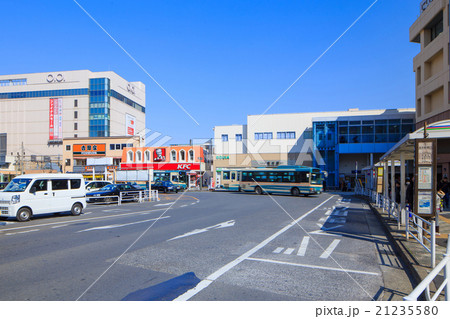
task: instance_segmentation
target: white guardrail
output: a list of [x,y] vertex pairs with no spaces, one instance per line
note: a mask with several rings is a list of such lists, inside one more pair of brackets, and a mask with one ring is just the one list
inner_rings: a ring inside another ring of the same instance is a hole
[[[443,259],[437,266],[435,266],[436,254],[436,224],[435,220],[429,221],[424,219],[405,208],[401,208],[399,204],[391,201],[391,199],[375,192],[375,191],[359,187],[355,189],[355,194],[369,197],[377,206],[388,212],[389,218],[394,218],[397,222],[397,226],[398,230],[404,223],[406,239],[408,241],[411,235],[422,247],[430,253],[431,257],[431,266],[433,269],[425,279],[415,288],[411,294],[404,298],[405,301],[413,301],[418,299],[421,294],[425,291],[425,299],[435,301],[445,287],[445,300],[448,301],[450,296],[448,286],[449,283],[450,259],[449,243],[447,243],[447,249]],[[442,283],[431,298],[430,294],[429,285],[442,270],[444,270],[444,279]]]
[[159,201],[159,195],[157,190],[143,190],[139,191],[128,191],[125,193],[120,193],[119,196],[115,195],[109,196],[87,197],[88,204],[115,204],[120,205],[124,202],[128,202],[132,201],[141,203],[145,201]]

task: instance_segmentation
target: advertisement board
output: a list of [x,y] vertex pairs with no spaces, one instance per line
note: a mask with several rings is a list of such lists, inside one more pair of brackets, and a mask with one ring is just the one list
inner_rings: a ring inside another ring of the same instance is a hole
[[99,156],[105,156],[106,154],[106,144],[74,144],[73,147],[73,156],[76,157]]
[[165,161],[166,157],[166,149],[164,148],[158,148],[154,150],[153,155],[153,161],[156,162],[161,162]]
[[126,114],[126,133],[125,131],[126,136],[134,136],[136,132],[135,133],[135,128],[136,118],[133,116],[129,114]]
[[60,98],[56,98],[54,99],[50,99],[49,102],[49,140],[54,140],[61,139],[63,138],[62,129],[63,114],[62,105],[62,99]]

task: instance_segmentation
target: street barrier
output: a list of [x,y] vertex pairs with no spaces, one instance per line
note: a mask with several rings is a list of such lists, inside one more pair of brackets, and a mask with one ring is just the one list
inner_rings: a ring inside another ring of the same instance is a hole
[[119,196],[115,195],[111,196],[91,197],[90,198],[96,199],[99,201],[91,202],[87,203],[97,205],[106,204],[113,204],[122,205],[123,202],[128,202],[132,201],[141,203],[145,201],[159,201],[159,195],[157,190],[142,190],[138,191],[131,191],[124,193],[120,193]]
[[[447,247],[446,252],[442,260],[424,279],[409,295],[403,298],[404,301],[417,301],[421,294],[425,291],[425,298],[430,301],[436,301],[443,289],[445,296],[445,301],[449,301],[450,298],[449,293],[449,289],[450,255],[450,243],[447,241]],[[433,296],[430,296],[430,285],[434,280],[438,276],[442,270],[444,279],[442,283],[436,291]]]

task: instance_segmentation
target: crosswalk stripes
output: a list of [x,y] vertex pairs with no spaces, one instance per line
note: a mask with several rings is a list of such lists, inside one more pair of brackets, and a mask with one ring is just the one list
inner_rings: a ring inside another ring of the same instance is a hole
[[339,239],[335,239],[326,249],[321,255],[320,258],[324,259],[328,258],[337,246],[338,245],[340,241]]
[[[335,238],[332,242],[325,250],[320,256],[320,258],[325,259],[327,259],[332,253],[338,245],[339,244],[341,240]],[[304,236],[296,254],[298,256],[302,257],[306,255],[308,245],[310,240],[310,236]],[[292,254],[295,250],[295,248],[278,247],[272,251],[272,253],[277,254],[283,253],[283,255],[292,255]]]
[[299,256],[305,256],[307,247],[309,242],[310,237],[308,236],[304,236],[298,251],[297,254]]

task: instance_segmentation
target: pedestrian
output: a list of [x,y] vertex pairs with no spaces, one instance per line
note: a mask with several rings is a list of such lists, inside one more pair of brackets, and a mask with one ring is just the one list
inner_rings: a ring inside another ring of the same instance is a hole
[[396,181],[395,186],[395,199],[396,203],[400,203],[401,199],[400,188],[400,182],[398,181]]
[[448,181],[448,178],[445,176],[438,186],[438,191],[442,191],[445,194],[442,199],[443,199],[443,202],[444,208],[449,208],[449,196],[450,198],[449,189],[450,185]]
[[406,190],[406,201],[409,206],[411,211],[414,211],[414,186],[414,175],[411,179],[411,181],[408,186]]

